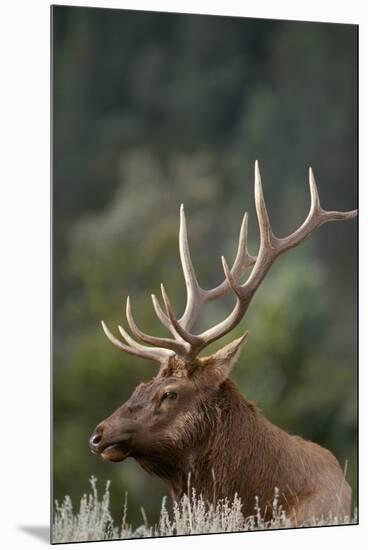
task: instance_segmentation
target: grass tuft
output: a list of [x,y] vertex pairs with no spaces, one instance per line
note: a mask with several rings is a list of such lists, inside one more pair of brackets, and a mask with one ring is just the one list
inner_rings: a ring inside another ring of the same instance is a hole
[[[159,520],[157,524],[150,526],[142,506],[143,525],[133,528],[127,521],[127,493],[125,496],[120,526],[115,525],[109,509],[110,503],[110,482],[107,482],[101,501],[99,498],[96,477],[90,477],[91,493],[82,495],[78,512],[74,512],[72,502],[69,496],[65,497],[62,503],[55,501],[54,514],[52,530],[52,543],[59,543],[157,537],[198,534],[221,533],[257,530],[289,528],[293,526],[278,503],[278,492],[276,488],[273,504],[273,513],[271,521],[266,522],[262,519],[257,497],[255,504],[255,516],[245,517],[242,513],[242,504],[240,499],[236,494],[232,500],[225,498],[207,506],[201,495],[197,496],[194,488],[189,492],[191,496],[184,495],[179,503],[174,503],[169,512],[166,497],[162,500]],[[320,526],[350,524],[357,523],[357,511],[355,510],[354,516],[345,518],[343,522],[333,517],[308,520],[308,526]]]

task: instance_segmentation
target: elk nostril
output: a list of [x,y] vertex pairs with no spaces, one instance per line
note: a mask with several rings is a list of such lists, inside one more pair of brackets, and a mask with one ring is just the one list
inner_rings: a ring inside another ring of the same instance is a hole
[[91,438],[91,444],[94,446],[98,445],[100,442],[102,438],[103,437],[99,434],[94,434]]
[[97,450],[98,446],[102,439],[103,429],[101,426],[98,426],[90,438],[89,442],[92,450]]

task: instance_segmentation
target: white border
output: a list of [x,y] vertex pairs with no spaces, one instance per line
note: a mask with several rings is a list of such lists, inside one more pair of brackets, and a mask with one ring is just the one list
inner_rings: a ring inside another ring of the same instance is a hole
[[[21,530],[19,526],[47,526],[49,519],[49,294],[50,289],[49,272],[50,257],[49,214],[49,1],[18,0],[1,5],[1,57],[1,180],[1,336],[1,428],[0,501],[1,543],[4,548],[43,548],[46,544]],[[367,24],[364,15],[364,3],[357,0],[347,2],[312,0],[306,2],[261,0],[251,3],[231,1],[221,2],[198,0],[175,1],[151,0],[130,1],[64,2],[69,5],[92,6],[231,15],[240,15],[250,17],[360,23],[360,182],[368,182],[365,156],[368,149],[366,136],[367,102],[368,95],[366,58],[362,53],[368,51]],[[360,523],[357,527],[326,528],[185,538],[101,543],[90,548],[112,548],[118,544],[126,548],[181,548],[199,545],[206,547],[231,545],[238,549],[246,544],[255,549],[281,545],[285,550],[323,545],[335,548],[361,547],[360,539],[367,538],[367,444],[366,439],[367,395],[367,355],[364,340],[366,329],[367,294],[361,284],[360,295],[360,426]],[[360,281],[367,281],[366,260],[363,248],[363,235],[367,235],[366,185],[360,184]],[[65,548],[76,548],[65,544]]]

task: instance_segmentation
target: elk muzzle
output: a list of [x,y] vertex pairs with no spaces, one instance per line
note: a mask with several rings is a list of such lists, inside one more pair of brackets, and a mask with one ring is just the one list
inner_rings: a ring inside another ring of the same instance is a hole
[[101,458],[114,462],[119,462],[125,460],[130,454],[130,443],[132,432],[132,426],[128,423],[124,423],[117,428],[114,424],[111,425],[108,420],[100,423],[96,428],[89,440],[89,446],[92,453],[101,456]]

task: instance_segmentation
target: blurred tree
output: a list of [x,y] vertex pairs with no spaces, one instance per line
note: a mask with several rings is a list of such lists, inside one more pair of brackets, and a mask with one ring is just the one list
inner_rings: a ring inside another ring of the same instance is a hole
[[[357,35],[355,26],[53,6],[53,74],[54,332],[54,496],[59,499],[67,492],[78,501],[90,475],[113,480],[113,511],[119,515],[124,491],[128,489],[133,521],[137,521],[143,503],[152,521],[157,517],[159,498],[167,489],[128,460],[124,465],[106,464],[89,454],[87,442],[92,428],[130,395],[136,383],[153,375],[151,366],[118,352],[105,340],[98,325],[102,317],[112,326],[123,317],[121,299],[130,294],[137,319],[147,332],[163,333],[153,314],[149,298],[163,279],[178,312],[184,305],[184,287],[177,248],[178,208],[185,201],[193,259],[204,288],[222,280],[220,254],[233,258],[242,211],[250,210],[250,249],[256,254],[258,231],[253,205],[252,168],[255,157],[260,159],[266,198],[277,235],[289,233],[300,223],[308,208],[307,164],[314,166],[324,206],[343,210],[354,208],[357,200],[357,105]],[[245,322],[252,335],[234,375],[248,398],[256,400],[269,418],[286,429],[312,439],[332,449],[342,463],[348,458],[348,479],[356,488],[356,261],[356,223],[324,226],[300,249],[281,259],[256,297]],[[232,298],[208,307],[199,322],[206,327],[227,314]]]

